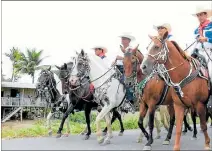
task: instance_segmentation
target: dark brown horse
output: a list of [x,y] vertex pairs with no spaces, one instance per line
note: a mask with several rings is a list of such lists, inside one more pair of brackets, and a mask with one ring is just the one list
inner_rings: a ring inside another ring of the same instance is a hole
[[141,67],[143,73],[149,75],[152,71],[156,71],[161,73],[167,84],[171,85],[171,92],[172,98],[174,102],[174,107],[176,119],[176,130],[174,150],[180,150],[180,139],[182,130],[182,126],[185,109],[190,108],[194,111],[196,111],[200,118],[200,125],[205,137],[205,149],[210,149],[210,139],[207,132],[206,115],[206,104],[210,95],[208,81],[206,77],[201,72],[202,68],[197,60],[187,56],[184,52],[178,45],[176,42],[172,42],[167,40],[168,33],[167,33],[160,39],[154,37],[150,37],[152,40],[152,45],[148,51],[148,55],[143,61]]
[[[140,65],[143,60],[143,55],[138,50],[136,53],[136,49],[132,50],[129,50],[125,53],[124,60],[125,78],[126,76],[125,83],[129,86],[134,86],[138,83],[139,87],[136,91],[143,91],[139,94],[141,98],[142,99],[140,103],[140,115],[139,122],[138,124],[142,131],[145,135],[148,141],[149,142],[145,145],[145,149],[150,149],[153,142],[152,133],[154,126],[154,118],[155,110],[158,105],[168,105],[168,109],[170,116],[171,120],[170,121],[170,125],[167,136],[164,142],[162,143],[167,146],[170,142],[171,137],[174,124],[175,120],[174,110],[170,87],[166,84],[162,77],[155,74],[149,77],[142,74],[142,72],[140,68]],[[143,120],[146,115],[148,108],[149,110],[149,114],[150,114],[149,118],[149,123],[150,137],[144,128],[143,125]],[[193,138],[196,138],[197,131],[196,126],[196,118],[195,113],[192,113],[192,120],[194,124],[194,131]],[[187,132],[187,129],[191,129],[185,118],[184,117],[185,128],[184,132]],[[136,81],[134,81],[134,80],[136,76]]]

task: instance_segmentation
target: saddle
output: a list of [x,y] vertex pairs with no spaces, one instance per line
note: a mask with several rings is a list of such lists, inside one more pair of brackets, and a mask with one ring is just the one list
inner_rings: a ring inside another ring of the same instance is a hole
[[195,68],[196,71],[199,66],[200,68],[199,76],[207,80],[209,80],[209,73],[207,68],[202,64],[201,63],[198,59],[194,58],[192,58],[192,63]]

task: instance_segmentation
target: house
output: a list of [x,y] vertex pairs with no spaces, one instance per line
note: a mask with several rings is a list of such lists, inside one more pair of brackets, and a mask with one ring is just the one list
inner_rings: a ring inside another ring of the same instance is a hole
[[35,84],[27,83],[9,82],[2,82],[1,85],[1,113],[3,118],[2,121],[3,122],[10,119],[12,116],[19,112],[21,112],[21,121],[22,119],[22,115],[23,109],[30,108],[36,109],[44,108],[46,107],[46,103],[45,100],[41,100],[40,98],[35,99],[35,88],[36,88]]

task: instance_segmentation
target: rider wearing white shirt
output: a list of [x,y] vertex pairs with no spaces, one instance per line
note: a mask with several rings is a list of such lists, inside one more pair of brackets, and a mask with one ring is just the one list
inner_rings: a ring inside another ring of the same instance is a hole
[[[118,68],[123,75],[122,74],[121,83],[125,84],[124,83],[124,70],[123,63],[124,53],[125,53],[127,49],[132,48],[131,44],[130,46],[131,41],[135,40],[135,37],[132,36],[128,34],[123,34],[125,35],[118,36],[121,38],[122,48],[120,48],[116,54],[115,53],[116,58],[114,62],[112,63],[116,63],[117,68]],[[130,101],[133,105],[134,99],[133,101],[134,96],[133,98],[133,94],[130,90],[130,88],[126,87],[126,97],[127,101]]]

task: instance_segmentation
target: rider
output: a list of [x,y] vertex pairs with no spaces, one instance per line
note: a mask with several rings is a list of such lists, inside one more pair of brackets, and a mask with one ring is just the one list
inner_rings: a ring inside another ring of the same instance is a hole
[[[116,54],[116,56],[114,57],[116,57],[114,62],[113,63],[113,64],[116,63],[116,66],[123,75],[122,74],[121,83],[125,84],[124,83],[124,74],[123,59],[124,58],[123,55],[127,49],[132,49],[131,42],[135,40],[135,37],[129,34],[124,34],[118,37],[122,38],[121,39],[121,44],[123,45],[121,45],[123,49],[120,48]],[[133,92],[130,91],[130,88],[126,87],[126,99],[128,103],[128,101],[132,104],[134,104],[134,101]]]
[[168,32],[168,36],[167,37],[169,41],[175,41],[175,38],[174,37],[171,33],[171,29],[172,31],[171,26],[169,23],[165,23],[157,26],[154,25],[153,28],[158,31],[158,37],[161,38],[163,37],[166,32]]
[[[212,22],[206,18],[210,18],[208,17],[212,16],[212,10],[208,9],[205,8],[200,6],[196,8],[196,13],[192,14],[193,16],[197,17],[200,24],[198,28],[196,28],[194,32],[195,36],[196,37],[198,42],[193,51],[191,55],[194,57],[202,57],[202,59],[206,61],[207,58],[203,57],[209,55],[212,60]],[[209,71],[209,76],[212,83],[212,61],[208,60],[207,59],[208,63],[208,66],[207,64]],[[207,55],[206,53],[207,51]]]

